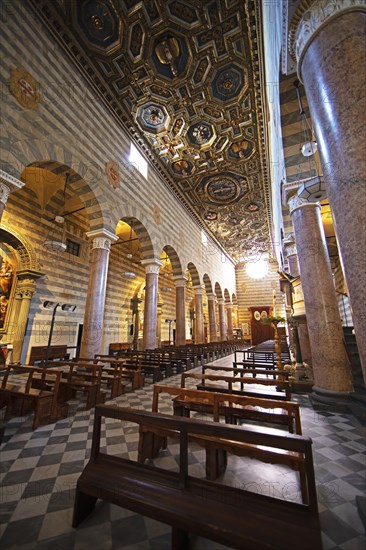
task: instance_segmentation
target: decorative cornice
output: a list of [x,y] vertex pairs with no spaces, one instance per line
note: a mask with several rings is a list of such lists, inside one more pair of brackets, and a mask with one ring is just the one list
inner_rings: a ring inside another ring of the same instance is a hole
[[356,11],[366,11],[366,0],[317,0],[313,3],[308,0],[303,0],[300,5],[291,21],[289,33],[289,48],[291,56],[297,59],[299,76],[301,78],[301,63],[304,55],[311,42],[323,26],[329,23],[329,21],[347,12]]

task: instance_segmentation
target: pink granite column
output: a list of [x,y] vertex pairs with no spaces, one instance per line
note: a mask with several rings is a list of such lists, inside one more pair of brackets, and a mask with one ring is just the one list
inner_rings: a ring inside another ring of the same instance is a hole
[[290,211],[295,233],[302,286],[312,354],[312,362],[315,383],[313,391],[324,400],[341,397],[353,391],[352,378],[349,360],[346,352],[341,322],[332,276],[320,211],[320,205],[316,203],[309,203],[295,196],[289,199]]
[[21,189],[24,185],[24,183],[3,171],[4,170],[0,170],[0,221],[1,223],[2,216],[5,209],[7,201],[11,192]]
[[216,297],[215,294],[211,293],[207,293],[208,305],[208,310],[209,330],[210,342],[216,342],[217,340],[216,320],[215,305],[215,301]]
[[116,241],[119,237],[104,229],[89,231],[86,236],[92,239],[92,246],[89,264],[90,269],[84,317],[84,322],[80,353],[80,357],[89,358],[93,358],[95,354],[102,352],[101,347],[103,331],[103,324],[106,288],[108,269],[111,241]]
[[227,338],[228,340],[232,340],[233,338],[233,320],[232,315],[233,307],[231,303],[227,303],[229,304],[226,304],[227,326]]
[[366,54],[365,41],[366,7],[364,0],[318,0],[293,25],[299,76],[303,82],[315,131],[328,197],[332,212],[349,295],[356,338],[366,383],[366,299],[365,284],[366,262],[366,217],[365,124]]
[[219,299],[218,302],[219,319],[220,329],[220,333],[221,341],[226,341],[227,339],[227,329],[225,315],[225,303],[223,299]]
[[188,280],[186,276],[173,276],[176,288],[176,338],[175,345],[180,346],[185,345],[186,341],[186,284],[187,280]]
[[202,300],[203,293],[203,289],[200,285],[199,287],[194,287],[195,303],[195,343],[200,344],[204,343],[204,326],[203,303],[203,298]]
[[157,309],[158,287],[158,281],[159,273],[162,263],[159,259],[152,258],[152,259],[141,260],[141,264],[145,266],[146,274],[145,294],[144,313],[143,345],[143,349],[156,349],[156,339],[157,333],[156,329],[157,321]]

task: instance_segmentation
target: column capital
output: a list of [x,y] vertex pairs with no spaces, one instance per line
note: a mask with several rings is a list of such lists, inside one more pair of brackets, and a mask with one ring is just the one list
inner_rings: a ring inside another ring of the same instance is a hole
[[203,295],[204,287],[201,285],[196,285],[198,286],[193,286],[195,296],[200,295],[202,296]]
[[233,304],[230,302],[226,303],[225,304],[225,309],[228,310],[232,310],[233,308]]
[[93,230],[86,233],[86,237],[92,239],[92,249],[104,249],[109,251],[111,246],[111,242],[118,241],[118,236],[103,228],[99,229]]
[[218,305],[220,306],[224,306],[225,304],[225,300],[221,298],[222,299],[218,299]]
[[306,1],[302,0],[296,11],[292,18],[289,28],[289,50],[292,58],[297,60],[299,77],[301,78],[301,63],[307,49],[322,27],[329,23],[334,18],[344,14],[345,12],[358,11],[366,11],[366,0],[315,0],[310,7]]
[[173,278],[176,288],[181,287],[185,287],[187,280],[188,282],[188,277],[187,277],[184,275],[174,275]]
[[303,198],[302,198],[297,195],[293,195],[288,201],[289,208],[291,217],[293,213],[300,208],[307,207],[316,207],[320,209],[321,207],[319,203],[311,202],[309,202]]
[[23,182],[4,171],[0,169],[0,202],[6,204],[6,203],[11,192],[21,189],[25,185]]
[[155,258],[152,258],[148,259],[144,259],[140,261],[141,265],[145,266],[145,273],[147,274],[151,273],[155,274],[159,274],[160,268],[163,264],[164,263],[160,261],[160,259]]
[[216,300],[216,296],[215,293],[206,293],[207,298],[210,302],[210,300],[214,301]]

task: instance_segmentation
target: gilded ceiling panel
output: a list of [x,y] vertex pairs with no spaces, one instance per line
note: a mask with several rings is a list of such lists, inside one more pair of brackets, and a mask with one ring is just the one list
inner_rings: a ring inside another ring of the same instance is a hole
[[254,0],[214,0],[210,1],[174,0],[77,0],[66,2],[63,11],[58,3],[44,0],[29,0],[43,15],[43,19],[54,33],[56,28],[66,48],[72,50],[74,59],[82,56],[88,65],[87,70],[93,83],[100,81],[100,90],[110,94],[110,108],[119,115],[122,123],[143,150],[154,152],[150,160],[180,198],[207,230],[235,259],[253,250],[266,250],[270,249],[268,232],[269,196],[265,167],[264,134],[259,68],[260,40],[259,4]]

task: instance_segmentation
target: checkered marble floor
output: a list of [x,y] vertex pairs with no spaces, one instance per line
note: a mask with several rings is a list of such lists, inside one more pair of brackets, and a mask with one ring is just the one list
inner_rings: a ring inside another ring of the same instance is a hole
[[[169,550],[171,527],[110,504],[98,501],[95,511],[76,529],[71,528],[75,484],[89,458],[93,425],[93,411],[85,411],[83,402],[75,401],[70,403],[69,417],[54,424],[40,427],[35,431],[31,431],[32,417],[17,418],[7,422],[1,447],[0,546],[3,550],[57,550]],[[355,497],[366,494],[366,455],[365,428],[350,413],[314,412],[306,395],[293,397],[300,402],[303,433],[313,438],[313,449],[324,550],[364,550],[366,543],[365,529],[358,514]],[[268,494],[293,499],[298,499],[294,475],[283,466],[263,464],[257,461],[232,456],[229,461],[223,482]],[[138,427],[129,425],[124,429],[111,418],[103,427],[101,444],[110,451],[123,457],[137,458]],[[126,394],[109,402],[151,411],[152,385],[146,384],[144,388]],[[189,460],[191,474],[204,477],[204,450],[197,446],[191,445]],[[178,446],[172,442],[155,462],[163,467],[178,469]],[[226,547],[198,537],[192,539],[192,548],[196,550],[218,550]],[[162,396],[160,412],[172,413],[170,396]],[[231,366],[233,355],[214,362],[219,365]],[[163,382],[171,385],[180,385],[180,376],[174,376]]]

